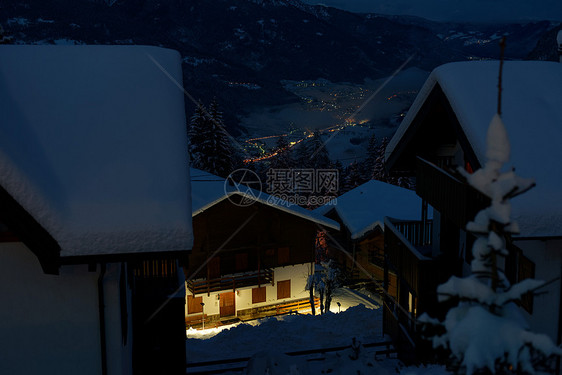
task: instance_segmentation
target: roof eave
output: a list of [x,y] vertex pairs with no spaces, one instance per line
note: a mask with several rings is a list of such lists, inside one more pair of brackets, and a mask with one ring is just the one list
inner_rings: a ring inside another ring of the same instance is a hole
[[45,274],[51,274],[55,275],[59,273],[61,247],[58,243],[44,227],[39,224],[5,189],[0,185],[0,219],[38,259]]

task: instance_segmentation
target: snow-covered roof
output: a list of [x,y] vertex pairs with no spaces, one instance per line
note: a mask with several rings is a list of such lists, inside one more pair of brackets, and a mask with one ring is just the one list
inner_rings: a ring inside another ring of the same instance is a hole
[[171,79],[182,83],[181,58],[176,51],[161,48],[140,46],[16,46],[0,46],[0,184],[61,246],[61,256],[74,256],[188,250],[192,245],[188,160],[183,93]]
[[[562,174],[559,170],[559,162],[562,158],[562,149],[559,144],[562,137],[562,64],[553,62],[523,61],[508,61],[503,64],[502,118],[507,130],[511,146],[511,159],[510,164],[516,168],[518,176],[535,178],[537,186],[529,192],[516,198],[512,202],[514,218],[519,222],[522,237],[562,236]],[[410,126],[434,87],[438,84],[446,96],[473,150],[481,165],[485,163],[486,136],[488,127],[497,107],[497,90],[499,63],[495,61],[448,63],[435,69],[427,80],[389,145],[386,152],[387,158],[391,155]]]
[[[230,196],[235,195],[244,196],[244,193],[228,183],[225,183],[225,179],[207,172],[193,168],[192,167],[190,171],[191,181],[192,205],[192,215],[195,216],[222,201]],[[245,195],[258,202],[272,207],[288,213],[336,230],[340,229],[338,223],[315,212],[290,203],[254,189],[249,189],[252,195]]]
[[384,217],[391,217],[406,220],[419,220],[421,213],[421,199],[413,191],[390,184],[375,180],[371,180],[336,198],[334,202],[329,203],[316,209],[315,212],[325,215],[330,211],[334,209],[350,232],[352,239],[358,239],[378,227],[384,231]]

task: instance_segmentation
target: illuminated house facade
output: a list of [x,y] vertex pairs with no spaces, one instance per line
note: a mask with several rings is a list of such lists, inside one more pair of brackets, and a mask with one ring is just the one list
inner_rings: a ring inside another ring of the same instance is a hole
[[305,289],[307,278],[314,271],[315,249],[315,240],[318,231],[327,228],[338,230],[340,226],[335,222],[300,207],[277,200],[273,202],[267,194],[255,191],[255,197],[250,204],[243,203],[244,196],[221,178],[203,171],[191,169],[193,207],[194,247],[189,259],[189,267],[186,271],[186,325],[198,326],[204,321],[211,325],[235,319],[245,319],[295,310],[310,310],[309,293]]

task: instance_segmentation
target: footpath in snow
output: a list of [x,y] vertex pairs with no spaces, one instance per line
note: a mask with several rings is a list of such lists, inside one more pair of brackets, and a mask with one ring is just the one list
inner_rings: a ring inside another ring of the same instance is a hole
[[[335,374],[361,374],[395,374],[397,370],[401,373],[422,374],[431,369],[406,368],[402,369],[398,360],[385,358],[376,361],[372,350],[361,349],[359,358],[355,358],[355,353],[350,349],[341,352],[324,354],[321,361],[309,361],[300,357],[288,357],[284,353],[305,350],[326,348],[351,345],[354,338],[364,344],[385,341],[382,332],[382,311],[375,300],[358,292],[341,287],[334,294],[330,313],[322,315],[289,315],[266,318],[234,325],[227,328],[200,330],[188,329],[187,334],[186,349],[187,363],[210,361],[221,359],[252,357],[245,372],[251,375],[264,374],[269,367],[268,374],[319,374],[328,372]],[[434,374],[447,374],[441,367],[433,367],[429,373]]]

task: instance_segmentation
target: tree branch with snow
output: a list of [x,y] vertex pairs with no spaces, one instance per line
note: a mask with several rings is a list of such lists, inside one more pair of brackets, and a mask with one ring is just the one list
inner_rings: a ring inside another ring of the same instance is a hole
[[503,171],[510,155],[510,146],[506,130],[500,116],[496,114],[491,121],[487,135],[487,160],[484,167],[471,174],[460,170],[470,185],[491,199],[491,204],[477,214],[473,221],[467,224],[467,229],[477,237],[472,249],[473,259],[471,266],[472,275],[465,278],[452,277],[444,284],[438,286],[439,302],[455,300],[459,305],[449,310],[444,321],[440,322],[425,315],[419,320],[427,326],[442,326],[441,333],[432,337],[433,346],[445,348],[449,352],[451,369],[458,373],[471,375],[476,373],[513,374],[534,374],[549,368],[549,362],[556,356],[562,355],[562,351],[546,334],[531,333],[516,303],[527,293],[533,293],[547,283],[528,278],[512,285],[498,265],[498,259],[509,255],[505,239],[518,231],[517,223],[512,221],[510,199],[534,187],[534,180],[518,177],[513,170]]

